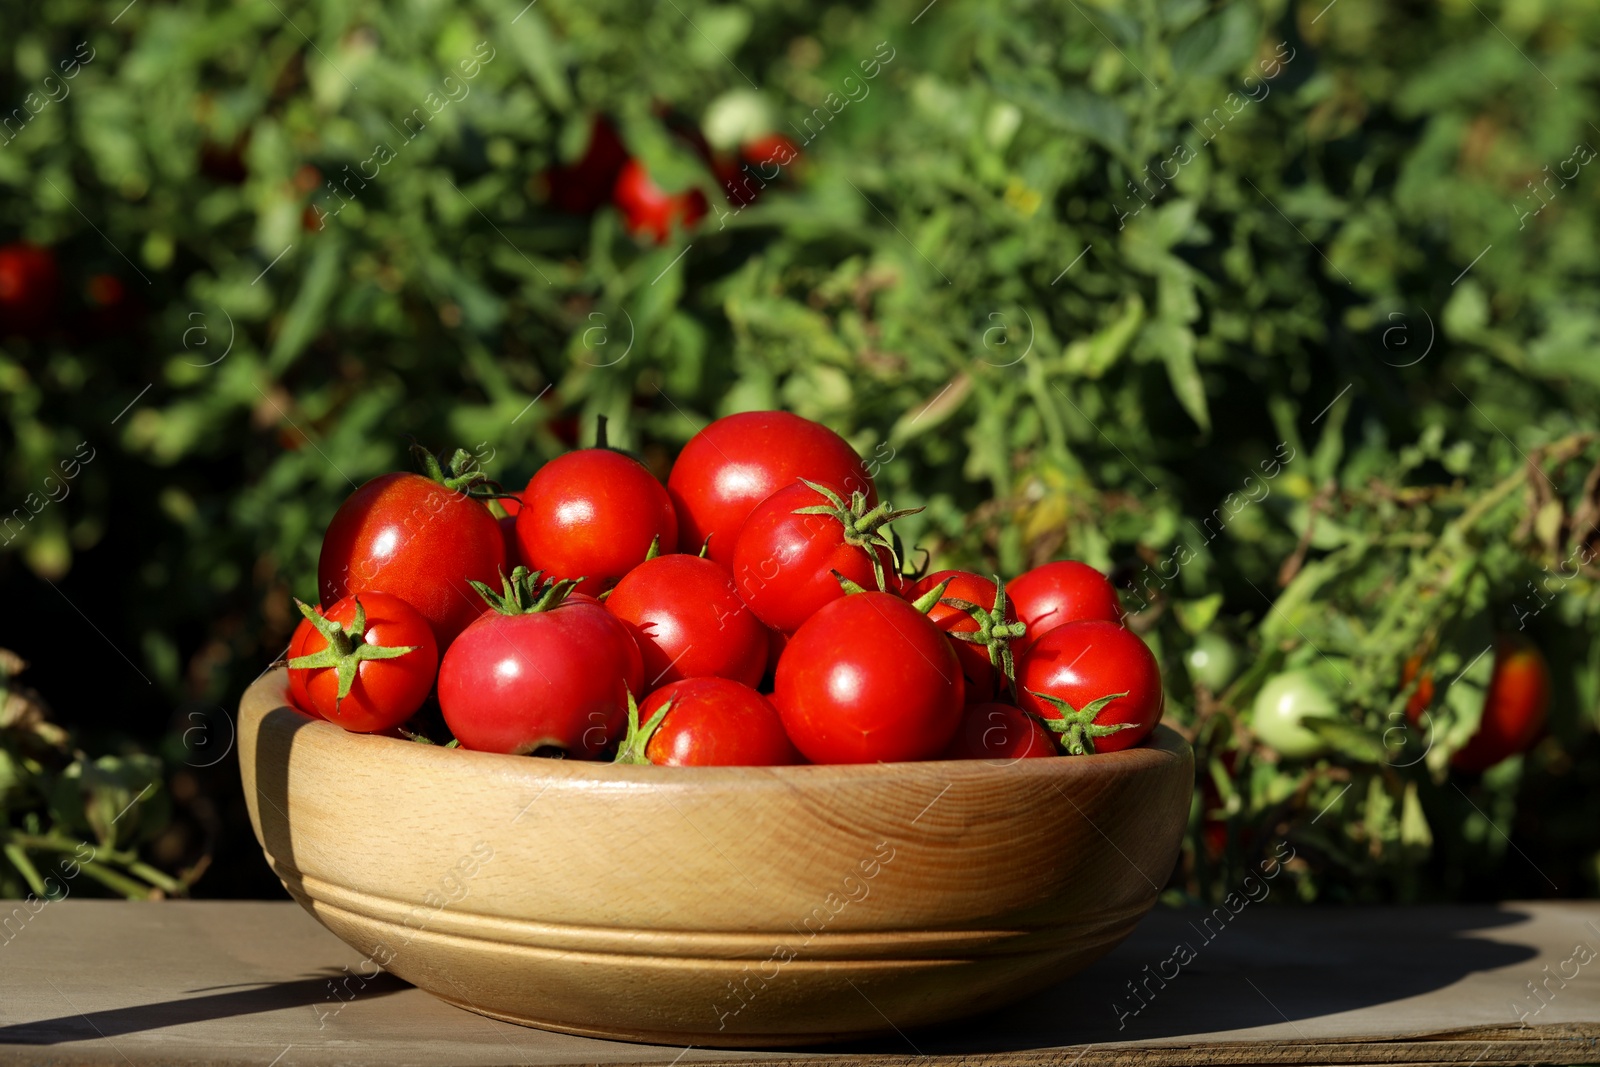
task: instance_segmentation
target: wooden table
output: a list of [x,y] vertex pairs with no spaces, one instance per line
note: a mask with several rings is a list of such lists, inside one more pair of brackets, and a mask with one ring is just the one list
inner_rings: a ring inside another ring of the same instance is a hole
[[[291,903],[178,902],[157,904],[66,900],[0,929],[0,1064],[475,1065],[753,1063],[782,1058],[810,1063],[892,1065],[930,1057],[970,1064],[1125,1064],[1600,1063],[1600,903],[1578,902],[1465,907],[1312,910],[1250,905],[1224,923],[1198,912],[1157,911],[1117,950],[1087,972],[987,1018],[845,1047],[754,1053],[621,1044],[519,1028],[456,1009],[383,974],[346,999],[333,995],[333,980],[357,972],[360,958]],[[1127,984],[1141,986],[1142,1008]]]

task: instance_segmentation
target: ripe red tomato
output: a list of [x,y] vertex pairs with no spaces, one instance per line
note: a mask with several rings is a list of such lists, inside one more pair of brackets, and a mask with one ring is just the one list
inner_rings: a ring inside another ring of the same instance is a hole
[[629,159],[620,169],[612,194],[613,202],[621,212],[626,230],[634,236],[648,236],[660,245],[669,240],[675,224],[687,229],[707,213],[707,204],[703,192],[693,188],[676,193],[668,193],[655,184],[642,164],[636,159]]
[[671,471],[667,485],[678,512],[680,545],[691,552],[710,538],[708,553],[711,559],[730,566],[736,537],[749,514],[767,497],[802,478],[832,487],[847,498],[858,491],[865,493],[869,507],[877,503],[877,490],[860,457],[843,438],[819,423],[782,411],[753,411],[726,416],[711,423],[687,442]]
[[713,561],[685,554],[668,554],[643,562],[621,578],[606,601],[607,610],[630,626],[643,654],[645,683],[651,687],[690,678],[714,676],[732,679],[752,688],[761,681],[767,662],[769,632],[739,597],[728,570]]
[[815,763],[899,762],[932,759],[949,744],[961,720],[965,689],[955,652],[945,634],[908,602],[893,594],[871,591],[850,595],[827,604],[793,634],[779,662],[773,699],[790,739],[805,757]]
[[665,489],[642,463],[608,448],[590,448],[567,453],[545,464],[528,483],[517,518],[516,531],[523,564],[552,578],[583,579],[578,590],[596,594],[643,562],[657,538],[661,554],[676,550],[678,526],[674,507]]
[[298,686],[311,712],[352,732],[377,732],[392,728],[412,717],[433,688],[439,651],[431,625],[414,607],[396,596],[370,592],[339,599],[318,621],[308,614],[305,623],[313,629],[289,664],[291,692]]
[[1016,650],[1019,654],[1025,646],[1056,627],[1071,622],[1087,620],[1103,620],[1120,624],[1123,619],[1123,610],[1115,588],[1106,577],[1093,567],[1078,561],[1067,560],[1043,564],[1007,582],[1007,591],[1013,602],[1018,618],[1027,626],[1027,634]]
[[505,547],[495,518],[480,501],[468,495],[469,483],[452,479],[452,486],[419,474],[391,473],[369,480],[341,505],[325,533],[318,565],[318,584],[324,604],[353,593],[384,592],[400,597],[423,614],[432,625],[439,647],[443,648],[484,609],[470,582],[498,583],[506,562]]
[[1013,760],[1062,755],[1056,746],[1056,737],[1028,713],[1009,704],[969,704],[961,716],[961,723],[950,743],[940,755],[939,759],[978,759]]
[[671,766],[782,766],[804,762],[785,732],[780,715],[768,700],[749,686],[724,678],[704,677],[681,680],[655,690],[639,710],[639,720],[645,724],[670,701],[670,707],[644,746],[649,763]]
[[582,157],[572,165],[551,168],[546,174],[551,204],[560,211],[576,214],[590,214],[608,201],[623,166],[627,161],[627,151],[616,129],[607,118],[597,115],[593,120],[589,142]]
[[1477,732],[1452,756],[1451,766],[1464,771],[1481,772],[1514,754],[1528,750],[1538,738],[1546,723],[1551,691],[1550,673],[1545,657],[1531,641],[1515,634],[1497,639],[1494,663]]
[[[1087,619],[1052,628],[1036,640],[1017,662],[1018,705],[1043,719],[1049,728],[1061,727],[1062,747],[1070,754],[1117,751],[1137,745],[1151,733],[1161,717],[1164,699],[1159,668],[1153,654],[1137,635],[1113,622]],[[1070,712],[1053,701],[1062,701],[1071,708]]]
[[845,595],[834,572],[868,590],[878,589],[878,573],[891,574],[895,563],[882,524],[893,515],[880,506],[870,512],[843,507],[841,499],[828,488],[797,482],[768,496],[749,516],[736,541],[731,565],[738,594],[765,625],[791,634],[824,605]]
[[[1012,606],[1007,603],[1001,617],[993,618],[998,588],[993,580],[971,572],[956,570],[944,570],[930,574],[912,585],[902,594],[907,600],[916,601],[949,580],[942,596],[927,612],[929,619],[948,634],[961,664],[966,688],[966,699],[969,704],[985,704],[1007,688],[1011,659],[1009,647],[1014,635],[1020,635],[1021,629]],[[952,600],[964,601],[991,615],[982,625],[970,610],[948,602]],[[983,644],[957,638],[955,634],[967,634],[988,638]]]
[[556,748],[575,758],[592,758],[622,739],[626,726],[629,694],[641,691],[642,663],[638,647],[623,624],[590,598],[563,600],[537,611],[538,592],[520,572],[507,583],[511,590],[458,637],[447,650],[439,670],[438,693],[443,718],[463,748],[523,755],[541,748]]
[[37,336],[47,331],[53,323],[60,289],[60,277],[54,253],[51,249],[25,242],[16,242],[0,247],[0,336],[11,333],[27,336]]
[[766,172],[770,173],[772,166],[785,167],[790,165],[799,157],[799,150],[792,140],[780,133],[769,133],[752,139],[741,146],[740,155],[747,164],[766,168]]

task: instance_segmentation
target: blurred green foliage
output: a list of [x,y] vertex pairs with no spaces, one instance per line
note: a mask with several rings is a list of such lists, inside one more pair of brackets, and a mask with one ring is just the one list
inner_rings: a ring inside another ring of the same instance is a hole
[[[163,746],[171,767],[187,765],[173,725],[196,708],[226,708],[288,641],[291,593],[310,594],[321,527],[355,483],[404,463],[408,442],[474,449],[512,486],[566,445],[573,416],[609,415],[613,436],[664,469],[674,449],[713,416],[748,407],[788,407],[849,435],[897,506],[927,505],[902,531],[936,560],[1010,572],[1068,554],[1113,571],[1167,670],[1169,718],[1195,739],[1201,781],[1177,891],[1220,896],[1281,837],[1294,841],[1301,897],[1362,900],[1593,892],[1600,878],[1594,541],[1597,510],[1600,171],[1592,170],[1600,10],[1584,0],[1419,4],[1267,0],[1085,0],[1078,4],[897,0],[856,6],[491,0],[256,3],[0,3],[0,107],[20,106],[77,56],[66,94],[0,135],[0,236],[54,247],[66,292],[57,330],[0,342],[4,510],[19,507],[85,441],[97,457],[0,552],[13,623],[4,635],[81,725]],[[548,204],[546,172],[578,157],[602,112],[665,188],[702,187],[713,213],[660,248],[629,237],[614,210],[565,215]],[[1557,690],[1548,738],[1479,779],[1450,774],[1446,759],[1475,725],[1493,631],[1524,628],[1547,650]],[[1343,715],[1322,758],[1291,761],[1254,742],[1248,709],[1262,683],[1285,666],[1324,673]],[[753,206],[734,211],[694,151],[660,117],[667,106],[721,140],[769,124],[801,143],[801,159]],[[1415,654],[1441,681],[1428,738],[1403,720],[1402,663]],[[110,312],[86,285],[106,273],[127,291]]]

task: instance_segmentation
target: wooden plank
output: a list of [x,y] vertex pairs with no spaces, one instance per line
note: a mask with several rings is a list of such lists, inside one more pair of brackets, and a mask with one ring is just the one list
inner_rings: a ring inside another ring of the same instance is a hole
[[988,1017],[836,1048],[760,1053],[625,1044],[547,1033],[492,1021],[451,1007],[386,975],[363,979],[359,958],[290,902],[187,902],[156,904],[67,900],[11,920],[0,933],[0,1064],[355,1065],[459,1064],[464,1066],[600,1064],[754,1064],[782,1058],[800,1064],[898,1066],[933,1058],[959,1065],[1122,1067],[1200,1064],[1430,1064],[1593,1063],[1600,1053],[1600,903],[1559,902],[1477,907],[1312,910],[1246,905],[1240,914],[1157,911],[1121,947],[1085,973]]

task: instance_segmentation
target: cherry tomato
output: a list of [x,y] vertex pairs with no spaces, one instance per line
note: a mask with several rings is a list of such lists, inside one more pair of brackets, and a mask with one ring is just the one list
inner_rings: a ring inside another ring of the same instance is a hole
[[1164,700],[1159,667],[1152,652],[1136,634],[1111,621],[1082,620],[1049,629],[1033,643],[1017,662],[1018,704],[1044,720],[1047,727],[1062,726],[1062,748],[1073,754],[1117,751],[1137,745],[1153,731],[1161,716]]
[[740,155],[747,164],[765,168],[769,173],[772,166],[785,167],[790,165],[799,157],[799,150],[792,140],[780,133],[769,133],[752,139],[741,146]]
[[558,210],[573,214],[590,214],[609,200],[623,166],[628,160],[627,151],[614,125],[606,117],[597,115],[593,120],[588,144],[582,157],[571,165],[551,168],[546,174],[549,190],[550,203]]
[[877,503],[877,491],[859,456],[841,436],[817,423],[783,411],[753,411],[726,416],[711,423],[687,442],[673,467],[667,483],[678,513],[680,546],[693,552],[709,537],[709,557],[730,566],[737,534],[752,511],[766,498],[801,478],[829,486],[848,499],[856,490],[865,493],[869,507]]
[[648,236],[658,244],[666,244],[675,225],[687,229],[707,213],[707,203],[702,191],[692,188],[676,193],[669,193],[659,188],[638,159],[629,159],[621,168],[612,192],[612,200],[621,212],[626,230],[634,236]]
[[53,323],[60,289],[60,276],[53,250],[26,242],[15,242],[0,247],[0,336],[11,333],[34,337],[46,332]]
[[792,635],[777,666],[774,699],[790,739],[805,757],[815,763],[857,763],[913,761],[934,758],[948,746],[961,720],[965,688],[955,652],[942,631],[906,601],[893,594],[872,591],[849,595],[825,605]]
[[1307,717],[1332,718],[1337,712],[1337,705],[1322,683],[1309,671],[1296,669],[1283,672],[1268,680],[1257,695],[1251,725],[1258,739],[1271,749],[1290,759],[1309,759],[1327,751],[1327,741],[1302,724]]
[[[932,573],[913,584],[902,595],[908,600],[915,601],[937,588],[941,582],[950,581],[941,598],[927,612],[929,619],[948,634],[962,666],[967,703],[984,705],[1008,687],[1005,666],[1010,660],[1007,648],[1012,638],[1007,631],[990,637],[998,653],[991,659],[990,643],[979,644],[957,638],[954,634],[979,634],[980,623],[973,613],[948,601],[957,600],[973,604],[983,612],[994,612],[997,590],[993,580],[971,572],[956,570],[943,570]],[[1015,613],[1008,602],[1000,626],[1018,623]]]
[[[1433,702],[1435,687],[1432,671],[1425,671],[1417,681],[1417,686],[1408,699],[1405,711],[1408,719],[1416,723]],[[1410,685],[1422,670],[1423,658],[1420,654],[1414,654],[1405,661],[1402,673],[1402,687]]]
[[670,701],[670,708],[645,745],[645,753],[649,763],[671,766],[782,766],[804,762],[788,738],[778,712],[767,699],[748,686],[725,678],[702,677],[680,680],[656,690],[639,709],[639,721],[645,722]]
[[342,598],[322,615],[322,626],[307,618],[312,633],[302,641],[299,654],[290,658],[290,692],[298,686],[313,713],[352,732],[376,732],[390,729],[412,717],[433,688],[439,653],[431,623],[408,603],[396,596],[370,592]]
[[891,574],[895,563],[879,521],[890,516],[881,506],[868,514],[838,507],[840,500],[800,481],[776,492],[757,506],[743,526],[734,547],[732,566],[737,592],[760,620],[768,626],[792,634],[822,606],[845,595],[835,572],[866,589],[878,589],[874,559],[884,575]]
[[1096,569],[1078,561],[1067,560],[1043,564],[1007,582],[1007,591],[1013,602],[1018,618],[1027,626],[1027,635],[1017,650],[1058,626],[1074,621],[1101,620],[1121,624],[1123,611],[1114,586]]
[[1452,756],[1451,766],[1464,771],[1481,772],[1514,754],[1528,750],[1538,738],[1545,725],[1550,701],[1551,681],[1547,661],[1538,648],[1524,637],[1509,635],[1497,639],[1494,664],[1485,697],[1484,709],[1477,732]]
[[677,548],[678,524],[672,503],[661,483],[638,461],[604,447],[570,452],[547,463],[533,476],[523,494],[516,529],[523,564],[554,578],[583,578],[579,591],[598,593],[643,561],[657,539],[660,553],[671,553]]
[[645,681],[651,687],[690,678],[713,676],[728,678],[754,688],[761,680],[767,663],[769,632],[740,598],[726,569],[713,561],[685,554],[668,554],[643,562],[621,578],[606,601],[607,610],[630,626],[643,654]]
[[358,489],[339,508],[325,533],[318,565],[318,582],[324,604],[353,593],[384,592],[400,597],[423,614],[433,627],[438,644],[442,649],[484,609],[470,582],[498,583],[506,561],[504,543],[495,518],[480,501],[469,496],[464,482],[451,487],[420,474],[390,473],[371,480]]
[[[592,758],[622,739],[626,725],[629,693],[641,691],[642,663],[638,647],[624,625],[598,604],[586,598],[574,598],[534,612],[537,597],[531,593],[516,599],[508,592],[450,645],[439,668],[439,703],[447,724],[464,749],[525,755],[540,748],[556,748],[575,758]],[[515,574],[509,585],[514,587],[521,577]]]
[[948,760],[969,759],[1013,760],[1023,758],[1050,757],[1060,755],[1053,733],[1041,725],[1039,721],[1017,707],[995,703],[968,703],[955,736],[939,758]]

